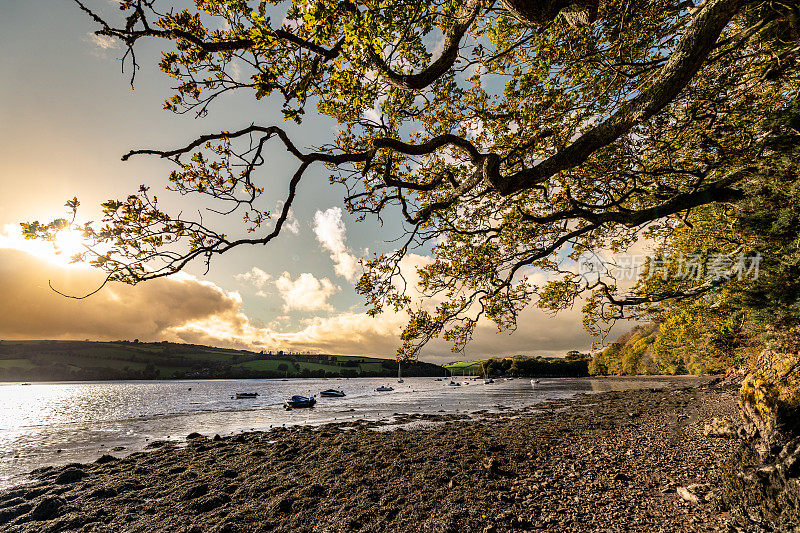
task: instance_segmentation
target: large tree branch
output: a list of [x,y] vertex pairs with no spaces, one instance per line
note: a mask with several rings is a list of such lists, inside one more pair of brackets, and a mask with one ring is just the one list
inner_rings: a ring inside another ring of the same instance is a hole
[[597,212],[577,207],[541,216],[536,216],[523,212],[522,217],[524,221],[543,224],[580,218],[595,224],[614,223],[620,224],[630,227],[634,227],[703,205],[714,202],[732,202],[742,198],[743,191],[729,187],[739,181],[756,169],[752,167],[735,171],[720,179],[696,190],[678,194],[666,201],[648,208],[633,211],[629,210],[618,210]]
[[[177,38],[188,41],[202,50],[209,53],[243,50],[247,50],[257,45],[256,41],[248,38],[244,38],[221,41],[207,41],[191,33],[178,28],[164,29],[155,29],[150,26],[143,12],[140,8],[128,19],[128,23],[125,28],[117,28],[113,27],[79,0],[74,0],[82,11],[86,12],[91,18],[101,25],[102,29],[95,32],[97,34],[122,39],[129,47],[141,37],[154,37],[172,40]],[[342,39],[329,49],[302,38],[284,29],[273,29],[272,33],[277,39],[292,43],[298,47],[307,50],[316,54],[328,62],[337,57],[343,44]],[[142,29],[137,30],[132,26],[137,22],[142,22]]]
[[390,84],[401,89],[413,91],[423,89],[440,77],[452,67],[457,58],[461,40],[480,12],[482,5],[482,0],[468,0],[462,8],[456,21],[445,36],[441,55],[423,70],[412,74],[405,74],[396,72],[391,67],[372,46],[366,46],[368,57],[374,63]]
[[575,27],[587,25],[595,20],[599,5],[599,0],[502,0],[503,6],[519,20],[527,24],[543,25],[548,23],[561,14],[570,26]]
[[670,103],[689,83],[701,67],[725,27],[744,4],[746,0],[709,0],[693,20],[667,62],[658,72],[649,84],[641,89],[638,95],[625,103],[605,121],[587,131],[565,148],[532,167],[504,177],[498,172],[489,177],[490,184],[502,195],[509,195],[535,186],[561,171],[575,167],[587,160],[595,151],[612,143],[637,125],[653,116]]

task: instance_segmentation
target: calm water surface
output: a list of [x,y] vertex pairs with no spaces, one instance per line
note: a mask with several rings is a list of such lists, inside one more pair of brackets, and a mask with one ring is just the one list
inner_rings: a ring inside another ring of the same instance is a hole
[[[266,429],[276,425],[313,424],[359,419],[391,421],[393,413],[470,413],[476,411],[526,407],[546,400],[570,397],[578,393],[618,389],[663,386],[665,381],[657,379],[542,379],[536,386],[524,378],[487,384],[480,380],[457,387],[448,386],[448,381],[436,381],[432,378],[406,378],[403,384],[385,378],[362,378],[358,379],[232,380],[205,380],[70,382],[21,384],[0,382],[0,488],[24,481],[24,474],[39,466],[91,461],[104,453],[122,455],[141,449],[149,441],[163,439],[182,440],[191,432],[228,434],[245,430]],[[327,388],[341,389],[348,395],[344,398],[319,398],[316,408],[286,411],[282,408],[284,400],[294,394],[315,395]],[[257,399],[239,400],[231,398],[237,392],[259,392]],[[395,390],[391,392],[374,392],[378,385],[391,385]]]

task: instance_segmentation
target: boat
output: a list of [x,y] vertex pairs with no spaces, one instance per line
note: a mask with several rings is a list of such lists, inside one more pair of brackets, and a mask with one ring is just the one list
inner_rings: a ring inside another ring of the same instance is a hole
[[29,386],[32,384],[28,382],[24,382],[26,383],[20,383],[20,386]]
[[330,389],[328,389],[321,392],[320,391],[320,396],[323,397],[342,397],[346,396],[344,392],[340,390]]
[[398,362],[398,376],[397,383],[404,383],[404,380],[402,379],[401,370],[401,365],[399,361]]
[[494,383],[494,380],[491,378],[484,380],[484,384],[490,384]]
[[251,399],[255,398],[259,396],[259,394],[254,392],[242,392],[240,393],[236,393],[235,395],[235,399]]
[[286,408],[309,408],[314,406],[316,402],[315,396],[307,397],[299,395],[293,395],[290,400],[286,400]]
[[453,381],[450,381],[449,384],[449,386],[461,386],[461,384],[457,382]]
[[530,381],[532,385],[535,385],[540,383],[540,380],[538,379],[532,379]]
[[443,381],[442,378],[435,378],[434,382],[435,381]]
[[376,388],[375,391],[380,392],[386,392],[395,390],[391,387],[387,386],[380,386]]

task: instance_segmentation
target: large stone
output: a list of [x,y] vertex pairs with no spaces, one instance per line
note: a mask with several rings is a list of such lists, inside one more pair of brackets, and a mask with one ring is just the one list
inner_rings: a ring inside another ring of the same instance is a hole
[[231,497],[226,494],[216,494],[200,500],[192,504],[192,509],[197,512],[208,512],[221,506],[231,501]]
[[30,511],[32,507],[32,505],[28,503],[22,503],[22,504],[11,507],[0,509],[0,525],[5,524],[22,515]]
[[82,479],[88,475],[86,472],[77,468],[68,468],[63,471],[56,477],[55,482],[58,484],[66,484],[73,483]]
[[685,487],[677,487],[676,491],[679,497],[688,502],[694,504],[699,504],[699,498]]
[[202,483],[188,488],[184,493],[181,498],[183,500],[191,500],[203,496],[208,493],[209,488],[208,484]]
[[60,515],[66,502],[61,497],[46,497],[42,499],[30,513],[30,518],[37,521],[50,520]]
[[705,425],[703,432],[705,436],[710,437],[731,438],[735,438],[737,435],[737,427],[732,421],[722,418],[714,418],[710,423]]

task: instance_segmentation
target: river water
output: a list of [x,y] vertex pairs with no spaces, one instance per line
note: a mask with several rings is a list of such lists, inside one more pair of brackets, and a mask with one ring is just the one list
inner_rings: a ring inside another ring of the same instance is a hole
[[[149,441],[166,439],[183,440],[191,431],[209,435],[268,429],[276,425],[313,424],[361,419],[391,421],[393,413],[471,413],[482,410],[495,411],[505,408],[521,408],[552,399],[569,398],[575,394],[666,385],[666,379],[656,378],[608,379],[542,379],[535,385],[529,379],[499,380],[493,384],[458,379],[462,386],[449,386],[448,380],[437,381],[433,378],[406,378],[403,384],[387,378],[357,378],[353,379],[113,381],[102,382],[0,383],[0,488],[24,481],[26,472],[40,466],[92,461],[106,452],[119,456],[142,449]],[[318,395],[318,404],[312,409],[283,410],[284,400],[294,394]],[[319,392],[329,388],[344,390],[345,398],[319,398]],[[238,392],[258,392],[256,399],[237,400],[233,396]],[[395,388],[390,392],[375,392],[381,384]]]

